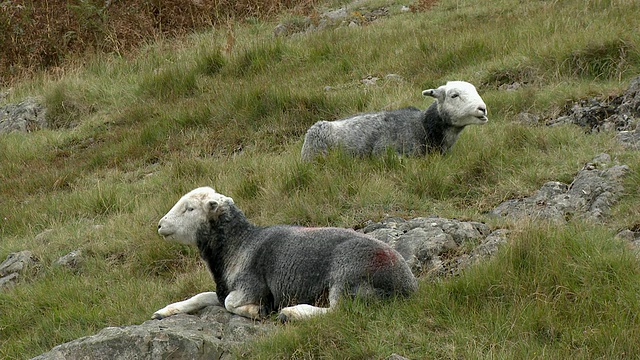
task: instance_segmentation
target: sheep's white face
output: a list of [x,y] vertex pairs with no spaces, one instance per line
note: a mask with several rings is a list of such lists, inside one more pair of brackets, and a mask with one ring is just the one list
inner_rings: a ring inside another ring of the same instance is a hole
[[440,112],[449,114],[453,125],[458,126],[464,126],[474,124],[484,124],[488,121],[486,105],[478,93],[474,85],[463,81],[450,81],[445,85],[441,86],[436,89],[425,90],[421,93],[425,96],[430,96],[437,99]]
[[202,187],[193,190],[183,196],[159,222],[158,227],[158,233],[166,239],[190,245],[196,245],[196,236],[198,228],[204,223],[208,222],[213,217],[218,216],[221,210],[221,206],[226,203],[233,203],[233,199],[218,193],[213,189],[209,187]]

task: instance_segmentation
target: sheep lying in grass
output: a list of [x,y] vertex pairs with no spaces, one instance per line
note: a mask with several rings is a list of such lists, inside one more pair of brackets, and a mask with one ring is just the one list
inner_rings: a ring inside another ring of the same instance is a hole
[[344,119],[333,121],[318,121],[306,133],[301,155],[303,161],[310,161],[319,155],[326,155],[329,149],[342,148],[347,154],[355,156],[364,156],[384,153],[388,147],[399,154],[410,155],[424,155],[429,152],[438,151],[445,154],[453,146],[464,127],[473,124],[484,124],[488,121],[486,105],[472,84],[461,81],[452,81],[435,89],[423,90],[422,95],[434,97],[436,101],[424,111],[411,107],[390,111],[360,114]]
[[[152,317],[158,319],[179,313],[188,313],[210,305],[223,304],[229,312],[254,319],[262,318],[274,311],[280,310],[278,317],[281,321],[305,318],[325,313],[335,306],[341,296],[385,297],[395,295],[409,295],[417,289],[417,282],[402,256],[383,242],[351,230],[336,228],[308,228],[282,225],[262,227],[250,223],[231,198],[218,193],[212,188],[205,187],[195,189],[183,196],[159,222],[158,233],[166,239],[197,246],[215,281],[217,292],[204,292],[184,301],[170,304],[154,313]],[[318,307],[328,300],[329,307]]]

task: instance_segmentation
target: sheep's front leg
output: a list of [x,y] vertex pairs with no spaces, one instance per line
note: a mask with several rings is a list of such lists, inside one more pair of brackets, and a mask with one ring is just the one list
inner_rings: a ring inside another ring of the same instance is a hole
[[262,318],[264,314],[263,315],[261,311],[262,307],[258,304],[252,303],[247,301],[247,298],[243,292],[235,290],[230,292],[225,299],[225,307],[229,312],[245,317],[252,319],[258,319]]
[[190,313],[199,310],[208,306],[220,305],[219,301],[215,292],[203,292],[192,297],[186,300],[170,304],[152,314],[152,319],[161,319],[173,315],[184,313]]

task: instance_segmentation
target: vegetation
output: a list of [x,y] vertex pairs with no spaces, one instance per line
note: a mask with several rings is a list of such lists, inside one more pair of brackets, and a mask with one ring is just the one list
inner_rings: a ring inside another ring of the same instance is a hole
[[[640,33],[640,3],[631,0],[549,1],[420,1],[412,7],[418,12],[400,12],[401,3],[390,0],[368,0],[358,5],[372,9],[385,5],[391,15],[357,28],[346,26],[281,38],[273,37],[275,22],[268,20],[229,22],[225,29],[154,41],[127,56],[96,54],[52,73],[42,73],[15,85],[7,100],[14,103],[27,96],[41,95],[49,110],[50,129],[27,134],[12,133],[0,137],[0,260],[15,251],[31,249],[40,261],[12,290],[0,292],[0,358],[19,359],[35,356],[60,343],[95,333],[104,327],[142,323],[164,305],[214,287],[195,250],[162,241],[156,233],[157,221],[185,191],[207,184],[230,196],[258,224],[282,223],[352,227],[390,215],[408,217],[431,215],[480,221],[512,230],[511,242],[492,260],[451,279],[421,280],[419,293],[407,300],[376,303],[348,303],[330,316],[284,326],[278,332],[237,351],[239,355],[256,358],[385,358],[394,352],[410,358],[638,358],[640,268],[634,253],[614,237],[618,230],[640,225],[640,156],[619,146],[611,133],[587,134],[577,126],[534,127],[514,121],[522,110],[554,117],[575,99],[621,93],[640,71]],[[449,155],[420,158],[380,157],[353,160],[337,152],[312,164],[300,163],[299,152],[306,129],[317,120],[337,118],[364,111],[428,105],[419,93],[453,78],[475,83],[489,108],[489,124],[467,129]],[[567,227],[539,222],[496,220],[485,215],[503,200],[529,195],[550,179],[569,183],[584,163],[603,151],[632,169],[625,182],[626,193],[604,225],[573,221]],[[76,272],[51,265],[56,259],[80,248],[87,259]],[[502,91],[499,86],[518,82],[525,85],[514,91]],[[382,78],[373,86],[359,82],[368,75]],[[389,73],[400,74],[405,81],[384,80]],[[294,19],[298,14],[284,13],[282,19]]]
[[208,29],[213,25],[219,28],[232,21],[246,19],[266,19],[285,9],[302,14],[306,13],[314,6],[315,0],[227,0],[205,1],[179,0],[131,0],[127,1],[107,0],[9,0],[0,2],[0,42],[4,53],[0,60],[0,85],[12,84],[28,74],[44,70],[56,71],[66,66],[80,55],[90,52],[98,54],[111,53],[123,56],[140,46],[159,38],[180,36],[190,32]]

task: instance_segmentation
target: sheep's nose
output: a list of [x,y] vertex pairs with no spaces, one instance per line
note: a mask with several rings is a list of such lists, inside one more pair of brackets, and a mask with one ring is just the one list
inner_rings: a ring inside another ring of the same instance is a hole
[[485,115],[487,114],[487,111],[486,106],[479,106],[478,109],[480,111]]

